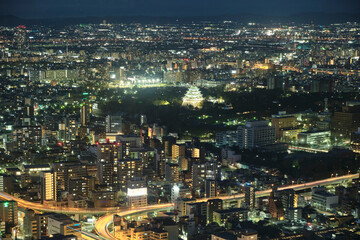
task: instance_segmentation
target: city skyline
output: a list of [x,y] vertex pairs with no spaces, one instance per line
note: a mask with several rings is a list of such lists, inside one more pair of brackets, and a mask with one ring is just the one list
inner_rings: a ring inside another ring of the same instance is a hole
[[360,239],[360,40],[359,3],[352,1],[264,1],[243,2],[234,0],[214,1],[185,1],[105,0],[101,5],[95,0],[52,1],[38,0],[6,2],[0,10],[0,238],[6,240],[106,240],[327,240]]

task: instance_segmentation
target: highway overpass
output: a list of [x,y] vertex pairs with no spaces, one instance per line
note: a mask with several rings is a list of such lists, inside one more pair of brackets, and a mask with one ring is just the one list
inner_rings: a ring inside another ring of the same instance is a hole
[[[318,186],[323,186],[343,183],[353,179],[359,177],[359,174],[350,174],[345,176],[334,177],[302,184],[296,184],[280,187],[278,189],[279,191],[289,189],[293,189],[296,191],[312,188]],[[100,217],[97,221],[95,225],[95,230],[99,235],[108,239],[116,239],[110,231],[109,232],[108,226],[112,223],[114,214],[107,214],[107,215]],[[172,203],[165,204],[149,205],[150,206],[135,209],[131,209],[123,211],[119,211],[116,215],[123,216],[138,214],[144,212],[158,211],[164,209],[173,207],[175,205]],[[225,201],[240,199],[244,198],[244,194],[236,194],[236,195],[216,197],[216,199],[221,199]],[[269,195],[272,189],[257,191],[256,193],[256,197],[261,197]],[[197,199],[196,202],[204,202],[209,200],[213,198],[204,198],[200,199]]]
[[[145,207],[134,209],[114,207],[108,208],[80,208],[60,207],[27,201],[16,197],[4,192],[0,192],[0,199],[5,200],[13,200],[17,202],[19,207],[25,209],[31,209],[42,212],[53,212],[67,214],[82,214],[99,215],[103,214],[105,215],[99,218],[95,225],[95,230],[101,237],[96,239],[106,238],[107,239],[114,239],[108,228],[112,221],[114,213],[123,216],[152,211],[157,211],[173,207],[173,203],[150,205]],[[280,187],[277,190],[293,189],[296,191],[312,188],[318,186],[322,186],[342,183],[359,177],[359,174],[349,174],[342,176],[329,178],[312,182],[301,184],[297,184]],[[230,201],[243,198],[245,194],[236,194],[236,195],[216,197],[217,199],[221,199],[225,201]],[[256,194],[257,197],[266,196],[271,192],[271,188],[267,190],[257,191]],[[84,233],[84,239],[94,238],[94,235],[88,233]],[[197,199],[196,202],[202,202],[210,200],[212,198],[204,198],[200,199]]]

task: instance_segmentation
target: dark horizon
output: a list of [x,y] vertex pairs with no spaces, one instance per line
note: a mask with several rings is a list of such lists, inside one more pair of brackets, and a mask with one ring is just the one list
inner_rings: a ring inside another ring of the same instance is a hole
[[325,25],[334,23],[355,22],[360,22],[360,14],[336,13],[300,13],[288,16],[271,16],[256,14],[223,14],[203,16],[160,16],[138,15],[97,16],[60,17],[56,16],[49,18],[24,18],[12,15],[0,15],[0,25],[6,26],[29,25],[60,26],[76,24],[97,24],[101,23],[105,20],[106,22],[115,24],[120,23],[127,23],[136,22],[146,24],[150,23],[157,24],[165,24],[186,23],[206,21],[232,21],[240,23],[245,23],[254,22],[262,24],[276,24],[280,23],[285,24],[293,23],[298,24],[312,24]]
[[20,18],[29,19],[63,18],[84,17],[90,17],[127,16],[131,17],[136,16],[163,17],[203,17],[229,15],[256,15],[276,17],[287,17],[300,14],[314,14],[318,13],[331,14],[359,14],[360,10],[360,1],[356,0],[347,0],[343,1],[335,0],[319,0],[315,2],[310,0],[296,1],[275,0],[271,1],[262,0],[251,2],[241,2],[234,0],[223,0],[220,5],[216,0],[201,1],[195,1],[185,0],[181,2],[173,2],[162,0],[144,1],[146,0],[108,0],[104,1],[92,0],[78,0],[72,1],[68,0],[60,1],[32,0],[28,1],[20,0],[14,0],[12,1],[3,1],[0,11],[0,15],[13,15]]

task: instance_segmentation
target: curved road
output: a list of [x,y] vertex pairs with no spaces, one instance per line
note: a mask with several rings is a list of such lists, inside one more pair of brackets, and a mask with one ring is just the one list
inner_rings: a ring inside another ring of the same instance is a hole
[[[108,239],[117,239],[108,231],[108,226],[112,223],[114,214],[108,214],[101,217],[96,221],[95,226],[95,230],[97,234]],[[143,212],[166,209],[174,206],[174,204],[172,203],[168,203],[164,204],[150,205],[149,206],[132,209],[127,210],[116,213],[117,215],[121,216],[125,216],[129,215],[136,214]]]
[[[280,187],[277,189],[280,191],[282,190],[293,189],[297,191],[315,187],[321,185],[321,186],[326,185],[333,184],[348,180],[354,179],[359,177],[359,174],[350,174],[342,176],[329,178],[302,184],[297,184]],[[114,240],[116,239],[112,233],[108,230],[108,226],[112,223],[114,214],[107,214],[107,215],[100,217],[95,224],[95,229],[98,234],[103,237]],[[150,206],[135,209],[122,211],[117,213],[117,215],[122,216],[130,215],[148,211],[161,210],[161,209],[170,208],[174,206],[173,202],[165,204],[149,205]],[[218,199],[227,200],[243,198],[245,194],[235,194],[237,195],[214,197],[216,198],[204,198],[194,200],[197,202],[202,202],[207,201],[211,199]],[[260,197],[264,196],[269,195],[272,189],[257,191],[256,193],[256,197]]]
[[[149,211],[159,210],[168,208],[173,207],[173,203],[150,205],[145,207],[134,209],[114,207],[110,208],[79,208],[61,207],[51,206],[39,203],[32,202],[20,199],[9,194],[4,192],[0,192],[0,199],[5,200],[13,200],[17,202],[20,208],[26,208],[40,211],[45,212],[54,212],[68,214],[108,214],[98,219],[95,225],[96,230],[99,235],[109,239],[114,239],[113,235],[108,231],[108,225],[112,222],[113,214],[108,213],[116,213],[121,216],[124,216]],[[320,185],[327,185],[336,183],[351,179],[358,178],[360,174],[350,174],[345,176],[334,177],[312,182],[307,183],[303,184],[297,184],[280,187],[279,186],[278,190],[292,189],[297,190],[301,190],[311,188]],[[236,194],[236,195],[216,197],[218,199],[226,200],[242,198],[244,197],[244,194]],[[256,193],[256,197],[264,196],[268,195],[271,191],[271,189],[266,190],[258,191]],[[196,199],[196,202],[203,202],[208,200],[211,198],[204,198],[200,199]]]
[[36,210],[43,212],[52,212],[68,214],[93,214],[91,215],[100,214],[104,214],[108,213],[121,211],[123,208],[116,207],[104,208],[78,208],[64,207],[52,206],[50,205],[33,202],[27,201],[16,197],[4,192],[0,192],[0,199],[5,200],[12,200],[17,202],[19,207],[22,208],[27,209],[25,208]]

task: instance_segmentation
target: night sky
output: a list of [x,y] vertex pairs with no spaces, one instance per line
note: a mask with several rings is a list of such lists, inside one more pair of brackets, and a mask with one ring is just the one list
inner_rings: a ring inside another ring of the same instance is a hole
[[278,16],[286,16],[296,14],[319,12],[326,13],[360,13],[360,0],[245,0],[161,0],[0,0],[0,15],[14,15],[19,17],[28,18],[70,17],[97,16],[110,16],[133,15],[156,16],[205,16],[229,14],[252,14]]

